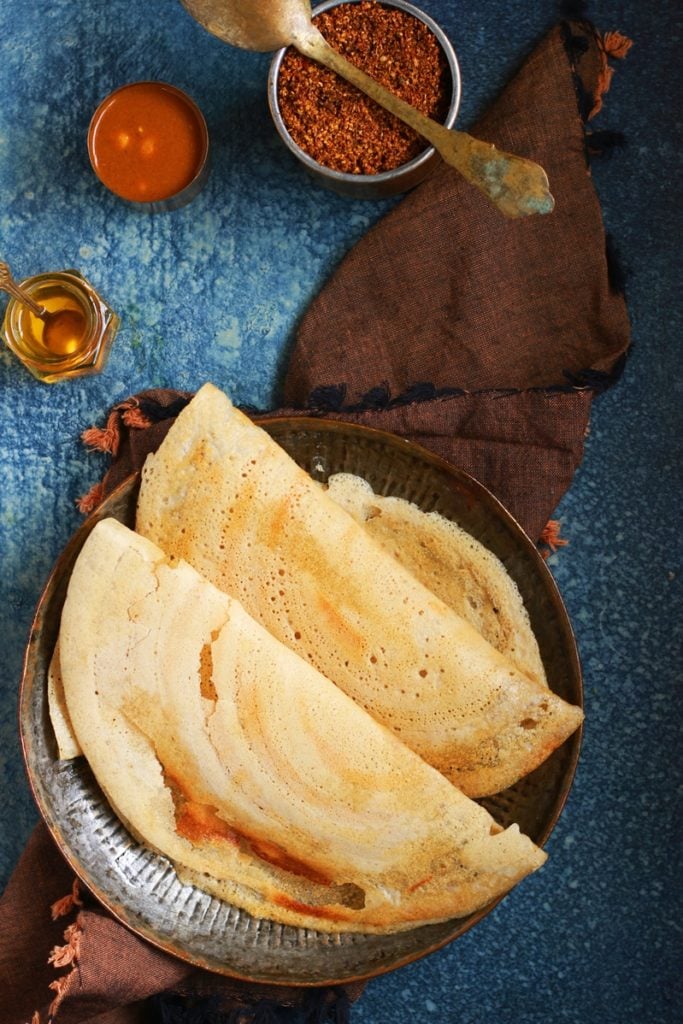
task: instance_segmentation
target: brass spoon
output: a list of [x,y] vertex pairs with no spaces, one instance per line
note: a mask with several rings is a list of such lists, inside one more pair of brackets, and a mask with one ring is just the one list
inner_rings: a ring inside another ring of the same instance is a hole
[[181,0],[182,4],[192,16],[210,32],[226,42],[248,50],[267,51],[291,45],[305,55],[333,70],[411,127],[434,147],[446,162],[457,169],[469,182],[477,187],[509,218],[552,212],[554,205],[545,171],[537,163],[503,151],[466,133],[445,128],[393,94],[348,61],[330,46],[312,22],[310,0]]
[[85,316],[80,311],[72,309],[63,309],[50,312],[36,302],[27,291],[16,284],[6,263],[0,261],[0,289],[5,291],[22,304],[29,308],[44,323],[42,343],[49,351],[59,355],[69,354],[79,347],[85,332]]

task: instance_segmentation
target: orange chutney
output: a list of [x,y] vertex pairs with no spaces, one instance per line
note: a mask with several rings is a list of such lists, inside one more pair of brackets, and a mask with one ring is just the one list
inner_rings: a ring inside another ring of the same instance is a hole
[[99,106],[92,119],[88,137],[88,148],[92,165],[101,182],[121,198],[137,202],[153,202],[168,199],[183,191],[199,173],[206,158],[208,140],[205,123],[200,111],[189,97],[173,86],[160,82],[139,82],[124,86],[110,94]]

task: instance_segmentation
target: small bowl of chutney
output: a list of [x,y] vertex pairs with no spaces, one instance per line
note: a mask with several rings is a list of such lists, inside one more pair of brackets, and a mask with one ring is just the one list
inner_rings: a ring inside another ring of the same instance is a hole
[[185,206],[200,192],[208,176],[209,137],[205,120],[197,104],[183,91],[165,82],[142,81],[125,85],[113,91],[100,103],[91,120],[88,135],[88,149],[91,165],[101,183],[121,199],[152,212],[164,212]]

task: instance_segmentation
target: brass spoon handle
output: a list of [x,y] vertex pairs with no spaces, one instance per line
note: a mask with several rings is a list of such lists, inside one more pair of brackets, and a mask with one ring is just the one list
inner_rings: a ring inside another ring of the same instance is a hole
[[37,316],[42,319],[46,316],[46,310],[36,302],[26,291],[16,284],[8,266],[5,262],[0,261],[0,288],[25,305]]
[[310,24],[305,32],[297,33],[292,44],[307,56],[326,66],[360,89],[383,107],[410,126],[439,152],[444,161],[454,167],[472,184],[479,188],[507,217],[515,218],[537,213],[550,213],[555,205],[550,191],[546,172],[537,163],[497,149],[494,145],[478,140],[466,133],[448,129],[422,114],[351,63],[329,45],[316,27]]

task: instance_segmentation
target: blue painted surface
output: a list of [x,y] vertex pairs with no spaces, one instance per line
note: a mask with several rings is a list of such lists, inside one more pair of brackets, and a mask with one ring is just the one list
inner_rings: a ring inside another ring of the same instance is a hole
[[[0,636],[3,640],[0,673],[0,884],[4,884],[37,817],[20,762],[15,705],[24,644],[37,597],[56,556],[80,520],[74,501],[99,477],[105,463],[79,445],[78,434],[131,392],[155,384],[190,389],[211,378],[239,401],[267,407],[276,402],[281,371],[298,318],[339,259],[390,204],[352,202],[314,187],[281,146],[269,121],[264,91],[269,57],[231,50],[201,31],[174,0],[25,0],[0,4],[0,253],[20,276],[75,265],[97,285],[123,319],[106,371],[93,379],[52,386],[39,385],[4,350],[0,355]],[[584,462],[557,513],[570,544],[550,560],[575,626],[585,671],[587,723],[580,769],[566,810],[548,845],[550,861],[473,930],[444,951],[369,985],[353,1015],[358,1024],[418,1019],[443,1024],[497,1020],[499,1024],[665,1022],[680,1020],[680,783],[681,549],[679,523],[682,414],[680,267],[680,125],[676,118],[682,19],[676,0],[651,5],[607,0],[589,11],[601,28],[621,28],[636,44],[617,74],[596,127],[623,130],[627,148],[592,168],[607,223],[626,267],[635,345],[622,382],[596,402]],[[203,108],[212,137],[213,172],[206,190],[192,205],[171,215],[145,217],[104,192],[90,171],[84,144],[88,120],[97,103],[115,86],[144,77],[164,79],[188,90]],[[464,77],[460,126],[471,124],[558,12],[550,1],[466,4],[425,0],[423,6],[447,31],[458,51]]]

